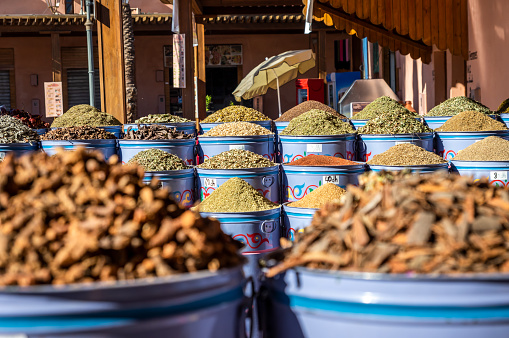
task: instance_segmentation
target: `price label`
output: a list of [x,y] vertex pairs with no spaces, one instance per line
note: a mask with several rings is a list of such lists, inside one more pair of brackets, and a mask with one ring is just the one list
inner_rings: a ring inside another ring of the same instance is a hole
[[6,154],[6,152],[0,152],[0,160],[3,160],[5,158]]
[[490,174],[490,181],[498,180],[505,181],[507,180],[507,171],[491,171]]
[[411,142],[407,141],[398,141],[394,143],[396,144],[394,145],[405,144],[411,144]]
[[245,150],[245,145],[239,144],[241,145],[229,145],[229,150],[237,149],[244,150]]
[[326,175],[328,176],[323,176],[323,180],[324,184],[327,183],[339,184],[339,175]]
[[322,152],[322,144],[307,144],[307,152],[309,153],[318,152]]
[[217,183],[215,178],[205,178],[204,181],[204,186],[208,188],[217,188]]

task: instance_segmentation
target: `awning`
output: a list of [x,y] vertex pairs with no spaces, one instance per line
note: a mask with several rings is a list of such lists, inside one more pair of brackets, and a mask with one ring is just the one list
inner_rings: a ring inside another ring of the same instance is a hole
[[[356,35],[360,38],[367,37],[369,41],[399,52],[404,55],[409,54],[415,59],[422,58],[423,62],[427,63],[431,61],[432,46],[434,45],[441,50],[448,50],[454,55],[462,55],[466,60],[468,56],[468,21],[467,0],[314,0],[313,14],[316,21],[322,21],[329,26],[333,26],[339,30],[344,30],[351,35]],[[306,6],[308,0],[302,0]]]

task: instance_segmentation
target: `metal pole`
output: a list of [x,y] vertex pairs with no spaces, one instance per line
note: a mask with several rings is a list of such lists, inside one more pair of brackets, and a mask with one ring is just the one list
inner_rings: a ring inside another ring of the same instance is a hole
[[276,72],[275,69],[272,69],[274,73],[275,77],[276,75],[277,87],[278,100],[279,112],[279,116],[281,116],[281,110],[280,95],[279,84],[279,80]]
[[95,106],[94,87],[94,68],[93,51],[92,28],[93,24],[91,18],[91,12],[93,4],[91,1],[96,1],[94,0],[86,0],[86,13],[87,17],[85,25],[86,29],[87,39],[88,65],[89,85],[89,101],[91,106]]
[[368,79],[370,78],[370,74],[369,55],[368,49],[369,43],[367,38],[364,38],[362,41],[363,62],[364,79]]

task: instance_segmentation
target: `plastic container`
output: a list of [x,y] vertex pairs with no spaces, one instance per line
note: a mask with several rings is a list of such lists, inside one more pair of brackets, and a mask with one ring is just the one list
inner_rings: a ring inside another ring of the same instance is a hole
[[499,116],[500,120],[504,123],[509,127],[509,114],[505,113],[506,114],[500,114]]
[[281,208],[279,207],[274,209],[252,212],[214,213],[199,212],[204,217],[211,217],[220,221],[222,230],[227,234],[240,241],[245,245],[241,253],[248,258],[248,263],[244,266],[244,270],[247,277],[253,277],[254,281],[259,281],[261,277],[261,271],[257,261],[264,255],[273,251],[280,247],[281,228],[280,224]]
[[0,143],[0,160],[3,160],[7,154],[12,152],[16,156],[18,157],[23,155],[24,154],[36,151],[39,149],[39,142],[34,142],[32,143]]
[[175,337],[237,338],[243,323],[240,314],[244,305],[243,286],[245,282],[241,267],[231,269],[222,269],[216,272],[202,271],[159,278],[144,279],[116,282],[51,286],[11,287],[0,291],[0,335],[4,337],[130,337],[168,337],[168,331]]
[[122,125],[118,125],[120,126],[100,126],[99,128],[103,129],[108,132],[113,133],[117,139],[120,139],[122,135]]
[[38,135],[43,135],[49,131],[49,128],[41,128],[37,129],[32,129],[37,132]]
[[440,127],[452,117],[453,116],[437,116],[435,117],[424,117],[424,120],[427,126],[432,129],[436,129]]
[[274,134],[268,135],[240,136],[211,137],[198,136],[199,148],[198,152],[201,164],[204,160],[226,151],[234,149],[242,149],[250,151],[263,156],[275,162],[276,153],[275,153]]
[[51,156],[57,153],[57,148],[62,148],[65,150],[75,150],[79,147],[83,147],[91,151],[100,151],[104,156],[106,160],[117,152],[117,139],[100,139],[98,140],[41,140],[41,146],[42,150]]
[[452,160],[460,150],[464,149],[478,141],[490,136],[496,136],[509,140],[509,130],[503,130],[499,131],[468,132],[436,132],[435,149],[437,154],[447,160]]
[[162,150],[175,155],[182,159],[187,164],[192,166],[195,162],[195,139],[176,139],[174,140],[118,140],[119,146],[119,153],[122,163],[126,163],[139,152],[153,148]]
[[509,170],[509,161],[461,161],[451,160],[451,172],[466,176],[472,176],[475,181],[484,178],[488,179],[492,185],[498,186],[509,187],[509,182],[508,178]]
[[285,202],[299,200],[320,186],[326,183],[333,183],[345,189],[348,184],[358,185],[358,176],[365,172],[366,168],[364,164],[337,166],[298,166],[282,164],[282,201]]
[[277,135],[278,135],[289,125],[290,121],[283,121],[279,122],[274,122],[275,126],[275,130]]
[[182,205],[189,208],[193,205],[196,199],[195,188],[195,176],[194,168],[189,169],[166,171],[149,171],[145,172],[144,181],[148,184],[154,176],[158,179],[162,187],[167,188],[173,195],[174,199]]
[[282,208],[283,222],[283,236],[293,241],[294,239],[295,232],[299,232],[311,224],[315,212],[320,209],[314,208],[301,208],[288,206],[288,203],[285,203]]
[[441,164],[422,165],[402,166],[396,166],[374,165],[368,165],[369,169],[374,172],[387,171],[399,171],[407,169],[411,170],[412,172],[427,173],[431,173],[436,171],[443,170],[449,171],[449,163],[443,163]]
[[353,160],[355,156],[355,134],[345,134],[341,135],[309,136],[293,136],[279,135],[280,145],[281,158],[284,163],[292,162],[308,155],[322,155],[333,156]]
[[[221,122],[217,123],[200,123],[200,134],[203,134],[207,132],[218,125],[226,123],[227,122]],[[272,120],[267,120],[269,121],[243,121],[246,122],[253,123],[261,126],[267,129],[272,131]]]
[[159,125],[165,126],[167,127],[174,128],[178,131],[181,131],[185,133],[185,134],[189,134],[196,135],[196,123],[194,122],[182,122],[178,123],[167,123],[137,124],[124,124],[123,127],[123,131],[126,132],[130,126],[134,131],[138,130],[138,125],[142,126]]
[[350,119],[351,122],[355,130],[356,130],[366,125],[366,123],[370,120],[360,120]]
[[417,133],[413,134],[358,134],[359,139],[357,145],[357,161],[367,162],[376,155],[384,152],[396,145],[406,143],[410,143],[421,147],[428,151],[433,152],[434,148],[433,138],[434,139],[433,133]]
[[296,268],[266,281],[268,298],[263,301],[267,338],[298,338],[375,337],[450,338],[454,337],[477,338],[504,338],[508,336],[509,328],[509,276],[497,274],[461,277],[438,276],[440,277],[376,274],[346,273]]
[[199,193],[201,201],[210,195],[214,190],[233,177],[238,177],[244,180],[252,186],[272,202],[279,204],[280,200],[280,184],[279,165],[275,165],[277,166],[262,168],[236,169],[208,169],[196,168],[198,180],[197,181],[197,189]]

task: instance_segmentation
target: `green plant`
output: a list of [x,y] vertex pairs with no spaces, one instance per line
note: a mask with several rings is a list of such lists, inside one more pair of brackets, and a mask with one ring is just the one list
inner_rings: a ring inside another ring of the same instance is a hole
[[206,95],[206,111],[209,111],[210,110],[210,106],[212,102],[212,96],[210,95]]
[[234,102],[230,101],[230,104],[228,105],[233,106],[236,104]]

